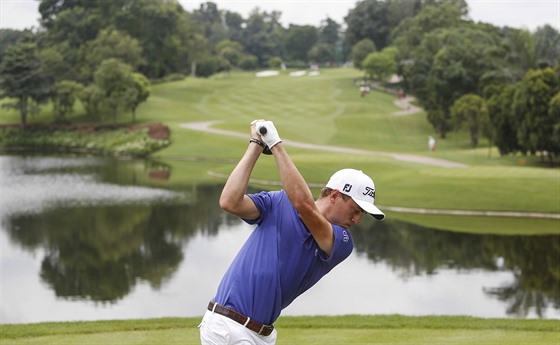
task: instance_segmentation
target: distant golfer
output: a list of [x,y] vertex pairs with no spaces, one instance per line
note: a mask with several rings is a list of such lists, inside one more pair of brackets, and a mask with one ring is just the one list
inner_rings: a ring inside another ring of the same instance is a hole
[[434,152],[436,148],[435,149],[436,142],[434,137],[433,136],[429,136],[428,143],[429,151]]
[[[273,325],[283,309],[351,254],[353,247],[352,237],[348,229],[359,222],[366,212],[381,220],[386,216],[374,205],[375,189],[373,180],[361,171],[352,169],[345,169],[335,172],[322,190],[319,198],[314,200],[311,191],[287,153],[273,123],[269,121],[260,120],[251,122],[251,138],[247,150],[227,180],[220,198],[220,206],[226,211],[241,218],[248,223],[257,225],[223,277],[216,294],[209,304],[200,326],[201,344],[276,344],[277,332]],[[245,195],[253,168],[265,147],[270,149],[274,157],[284,190]]]
[[360,87],[360,91],[361,97],[363,97],[368,94],[369,94],[370,90],[370,87],[368,85],[364,85]]

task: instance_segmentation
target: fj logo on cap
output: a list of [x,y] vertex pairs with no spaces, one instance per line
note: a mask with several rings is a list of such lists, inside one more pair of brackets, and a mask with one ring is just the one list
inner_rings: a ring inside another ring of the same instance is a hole
[[364,192],[363,195],[366,195],[371,197],[375,199],[375,189],[370,187],[366,187]]
[[350,184],[345,184],[345,186],[343,188],[343,192],[349,193],[351,191],[352,187],[352,185]]

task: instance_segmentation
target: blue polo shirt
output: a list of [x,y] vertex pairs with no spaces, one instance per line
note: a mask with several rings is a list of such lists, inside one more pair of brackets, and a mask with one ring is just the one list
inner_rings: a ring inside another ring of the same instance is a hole
[[352,237],[348,230],[336,225],[332,225],[334,234],[334,246],[330,257],[325,256],[310,232],[305,226],[284,191],[264,192],[249,195],[261,213],[260,217],[256,220],[245,222],[257,225],[231,264],[219,285],[214,301],[239,312],[262,324],[273,324],[280,314],[293,300],[315,284],[326,274],[350,255],[353,249]]

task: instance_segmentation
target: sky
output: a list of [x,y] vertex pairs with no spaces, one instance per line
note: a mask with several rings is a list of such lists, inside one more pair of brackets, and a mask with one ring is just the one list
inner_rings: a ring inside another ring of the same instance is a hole
[[[487,22],[499,27],[506,26],[526,29],[533,31],[537,28],[548,24],[560,31],[560,0],[467,0],[470,18],[477,22]],[[287,28],[289,24],[320,26],[322,20],[329,18],[340,24],[344,24],[344,18],[352,8],[356,6],[357,0],[214,0],[220,9],[236,12],[247,18],[249,13],[257,7],[262,11],[270,12],[276,9],[282,13],[281,20],[282,25]],[[0,0],[0,28],[22,29],[39,26],[38,0]],[[200,4],[207,1],[179,0],[185,10],[190,11],[199,8]]]

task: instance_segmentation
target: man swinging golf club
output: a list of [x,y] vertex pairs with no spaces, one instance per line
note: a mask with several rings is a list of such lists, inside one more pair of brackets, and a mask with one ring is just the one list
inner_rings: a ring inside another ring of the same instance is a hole
[[[373,180],[361,171],[352,169],[343,169],[333,174],[317,200],[313,199],[312,193],[286,151],[272,121],[256,120],[251,123],[251,136],[247,150],[227,180],[220,198],[220,206],[226,211],[241,218],[248,223],[257,225],[223,277],[216,294],[209,304],[200,326],[201,344],[276,344],[277,333],[273,325],[283,309],[289,305],[293,300],[311,287],[338,264],[348,257],[354,248],[349,228],[358,223],[366,212],[381,220],[386,216],[374,205],[375,189]],[[252,171],[258,159],[265,149],[269,149],[275,160],[283,187],[281,191],[262,192],[255,194],[245,194]]]

